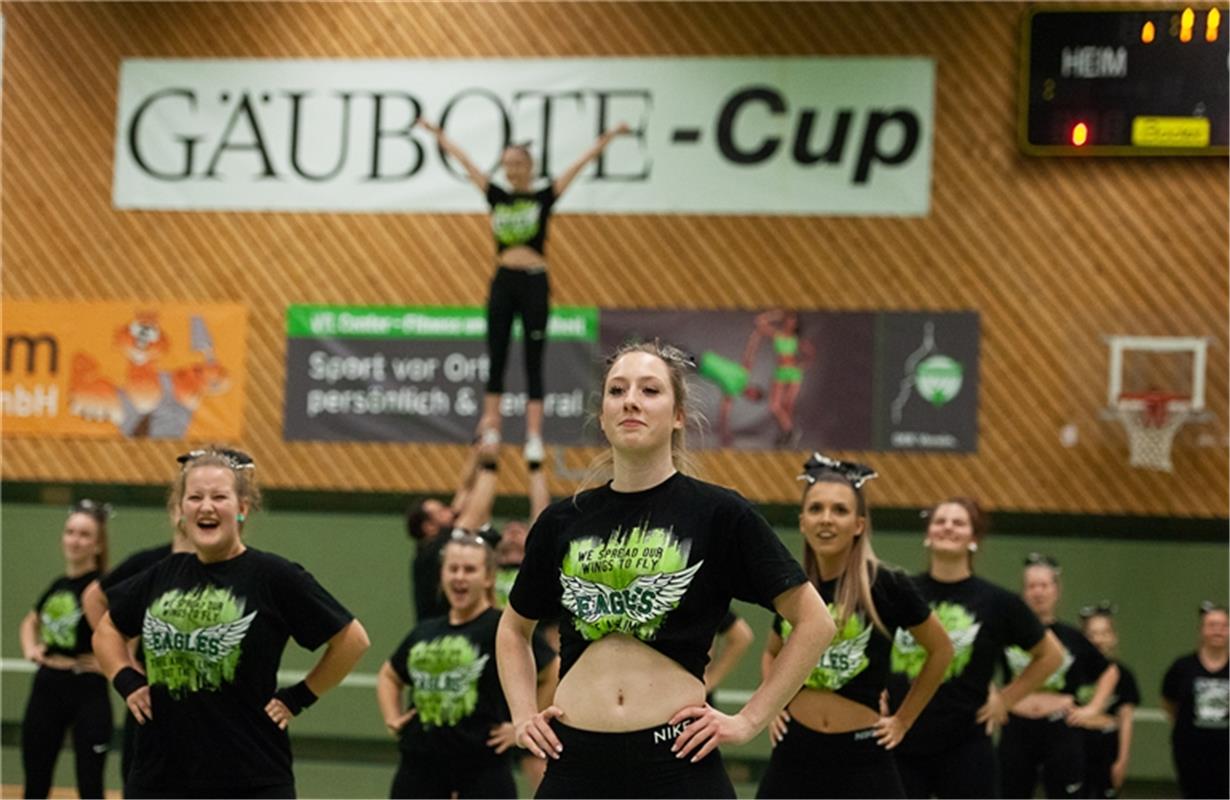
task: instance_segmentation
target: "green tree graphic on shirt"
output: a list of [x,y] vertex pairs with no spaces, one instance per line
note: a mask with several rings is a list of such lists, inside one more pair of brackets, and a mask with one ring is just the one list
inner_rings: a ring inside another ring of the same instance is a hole
[[235,597],[227,588],[201,587],[190,591],[171,590],[158,597],[146,610],[142,631],[142,645],[145,652],[148,679],[151,685],[163,685],[177,699],[188,692],[219,690],[224,683],[233,683],[242,652],[242,641],[258,612],[243,615],[244,601]]
[[[950,638],[954,649],[954,656],[943,676],[944,681],[962,675],[972,656],[974,644],[982,624],[964,607],[956,603],[941,602],[931,608]],[[911,680],[918,676],[926,660],[927,652],[907,629],[897,629],[891,659],[891,667],[894,672],[905,673]]]
[[[1075,660],[1066,647],[1061,647],[1064,656],[1060,667],[1048,677],[1041,687],[1036,691],[1061,692],[1065,686],[1067,673]],[[1005,657],[1010,671],[1014,679],[1020,675],[1032,660],[1032,655],[1027,651],[1015,645],[1004,649]]]
[[612,633],[632,634],[643,641],[652,640],[669,612],[678,606],[703,561],[687,567],[690,542],[680,543],[670,531],[662,528],[649,529],[638,526],[625,533],[617,531],[608,540],[592,537],[572,541],[561,566],[560,579],[562,588],[561,605],[573,615],[575,627],[584,638],[593,641]]
[[[825,691],[837,691],[866,669],[869,664],[866,650],[874,628],[862,614],[852,614],[837,632],[829,646],[822,654],[816,667],[809,674],[803,685],[809,688]],[[834,603],[828,603],[828,609],[834,620],[841,619],[841,607]],[[789,637],[792,627],[788,621],[782,620],[781,627],[783,641]]]
[[75,649],[77,642],[77,630],[82,614],[76,595],[70,591],[63,590],[52,593],[44,602],[39,613],[41,639],[47,646],[70,650]]
[[502,245],[511,246],[523,244],[533,239],[539,230],[539,205],[535,200],[520,199],[508,204],[495,205],[492,214],[492,226],[495,237]]
[[490,656],[479,652],[478,648],[465,636],[448,635],[431,640],[419,642],[412,647],[407,657],[407,669],[412,681],[412,701],[424,726],[450,727],[472,714],[477,705],[479,680]]

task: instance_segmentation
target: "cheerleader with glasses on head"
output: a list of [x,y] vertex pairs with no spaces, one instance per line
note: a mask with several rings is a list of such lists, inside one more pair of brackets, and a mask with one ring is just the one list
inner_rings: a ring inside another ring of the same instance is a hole
[[[798,525],[805,544],[803,567],[837,622],[837,635],[822,655],[800,691],[769,729],[774,749],[757,796],[764,798],[813,797],[905,797],[892,753],[934,693],[952,657],[952,646],[941,624],[906,575],[880,562],[872,548],[869,512],[863,486],[878,474],[864,465],[831,459],[818,453],[809,458],[800,477],[805,483]],[[922,649],[922,665],[906,697],[894,715],[880,715],[881,696],[888,680],[892,636],[898,628],[909,631]],[[793,632],[784,620],[776,616],[762,661],[767,672]]]
[[82,611],[82,592],[106,570],[108,551],[107,523],[111,515],[111,506],[83,499],[70,509],[59,539],[64,562],[64,574],[51,583],[19,625],[23,658],[38,665],[22,722],[21,749],[25,777],[24,798],[45,798],[49,795],[56,761],[68,730],[72,730],[78,792],[82,798],[102,798],[105,761],[112,733],[112,715],[105,680],[92,650],[92,627]]
[[[612,469],[612,481],[549,506],[535,523],[496,638],[499,671],[520,743],[549,762],[538,797],[734,797],[734,790],[717,750],[721,743],[744,743],[766,726],[796,692],[834,632],[831,617],[794,559],[757,511],[737,493],[690,477],[679,468],[686,455],[684,432],[688,419],[686,370],[693,366],[682,352],[655,342],[622,347],[606,365],[599,425],[610,445],[603,461]],[[717,628],[734,597],[773,609],[792,625],[794,632],[764,680],[738,714],[726,715],[705,704],[705,665]],[[535,672],[530,636],[536,620],[554,615],[562,605],[560,682],[552,706],[539,713],[535,701]]]
[[[143,729],[138,737],[133,769],[127,785],[128,797],[220,797],[283,798],[296,796],[287,728],[291,720],[344,679],[370,644],[362,625],[300,565],[246,545],[243,534],[246,520],[260,502],[252,457],[240,451],[214,446],[182,455],[167,506],[193,547],[193,552],[175,554],[109,591],[110,609],[95,632],[94,645],[104,670]],[[289,687],[277,688],[277,673],[285,646],[291,638],[306,649],[326,648],[305,679]],[[145,659],[144,675],[129,654],[128,641],[139,636]]]

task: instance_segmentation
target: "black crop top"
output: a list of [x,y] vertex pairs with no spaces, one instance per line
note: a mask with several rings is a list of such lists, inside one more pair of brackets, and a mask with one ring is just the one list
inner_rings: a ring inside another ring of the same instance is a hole
[[776,596],[807,581],[801,568],[758,512],[738,493],[677,473],[660,484],[640,492],[622,493],[605,486],[556,502],[543,512],[529,533],[524,560],[509,599],[511,607],[525,618],[540,619],[564,610],[560,628],[561,678],[590,644],[613,632],[632,636],[675,661],[702,681],[710,646],[733,597],[771,609]]
[[553,184],[534,192],[509,192],[489,181],[486,198],[491,208],[492,228],[498,253],[516,246],[526,246],[544,255],[548,221],[557,197]]
[[[861,611],[851,615],[839,630],[804,683],[804,688],[832,692],[878,711],[880,695],[887,685],[890,671],[892,641],[877,628],[866,613]],[[905,573],[880,564],[871,591],[875,610],[891,635],[898,629],[910,629],[923,623],[932,611]],[[819,592],[835,620],[841,616],[835,602],[839,581],[834,579],[820,583]],[[784,639],[789,636],[789,624],[779,616],[775,616],[773,626],[775,632]]]

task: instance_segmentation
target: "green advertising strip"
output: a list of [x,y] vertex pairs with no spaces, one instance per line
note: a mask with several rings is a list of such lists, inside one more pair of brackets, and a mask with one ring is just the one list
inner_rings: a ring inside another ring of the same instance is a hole
[[[338,305],[290,305],[287,310],[287,336],[302,338],[371,339],[483,340],[486,333],[485,309],[475,306],[360,306]],[[552,309],[548,322],[548,340],[597,342],[599,308],[562,306]],[[521,338],[521,324],[517,319],[513,332],[514,338]]]

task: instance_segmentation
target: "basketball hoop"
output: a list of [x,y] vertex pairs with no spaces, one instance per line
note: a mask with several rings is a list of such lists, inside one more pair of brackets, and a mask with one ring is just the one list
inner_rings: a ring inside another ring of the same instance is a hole
[[1120,420],[1128,434],[1131,466],[1159,471],[1171,472],[1173,468],[1171,457],[1172,444],[1177,431],[1188,419],[1191,413],[1190,397],[1158,391],[1148,391],[1137,393],[1123,393],[1119,395],[1116,409]]

